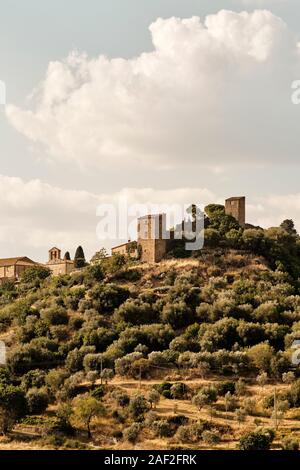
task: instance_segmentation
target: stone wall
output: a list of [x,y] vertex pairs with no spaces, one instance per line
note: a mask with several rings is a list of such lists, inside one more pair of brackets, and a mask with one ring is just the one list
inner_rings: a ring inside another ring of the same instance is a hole
[[60,260],[56,262],[49,262],[45,265],[51,270],[52,275],[56,276],[61,275],[70,274],[73,270],[74,272],[74,262],[72,261],[64,260]]

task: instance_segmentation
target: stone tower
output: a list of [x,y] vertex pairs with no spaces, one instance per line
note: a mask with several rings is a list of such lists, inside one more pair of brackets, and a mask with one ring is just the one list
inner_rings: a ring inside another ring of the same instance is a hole
[[165,255],[167,251],[166,220],[166,214],[158,214],[156,215],[147,215],[138,219],[138,244],[141,250],[141,262],[159,262]]
[[233,197],[226,199],[225,204],[225,213],[234,217],[239,223],[243,228],[245,225],[245,202],[246,198],[244,196],[242,197]]
[[61,250],[55,247],[49,250],[49,262],[56,261],[60,261],[61,259]]

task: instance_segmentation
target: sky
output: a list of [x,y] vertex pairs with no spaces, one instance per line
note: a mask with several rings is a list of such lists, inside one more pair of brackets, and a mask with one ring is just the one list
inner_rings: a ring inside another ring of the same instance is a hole
[[300,78],[300,5],[298,0],[150,0],[70,1],[2,0],[0,19],[0,80],[6,84],[6,105],[0,105],[0,257],[25,256],[46,262],[48,249],[55,245],[73,254],[79,244],[83,246],[88,258],[103,246],[109,247],[122,241],[124,237],[106,241],[97,235],[97,206],[105,204],[118,204],[121,197],[130,203],[177,204],[223,202],[226,197],[244,194],[247,198],[247,221],[267,227],[278,224],[285,218],[292,218],[300,230],[299,147],[300,106],[292,103],[292,83]]

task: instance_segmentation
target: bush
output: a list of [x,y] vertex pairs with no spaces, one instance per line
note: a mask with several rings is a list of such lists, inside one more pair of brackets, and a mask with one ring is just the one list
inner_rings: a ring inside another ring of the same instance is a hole
[[129,411],[134,420],[135,419],[145,416],[143,415],[150,409],[150,405],[149,404],[143,395],[135,395],[135,396],[131,398],[129,406]]
[[282,439],[281,444],[282,450],[289,451],[298,451],[299,449],[299,444],[298,440],[297,440],[291,436],[286,436]]
[[282,375],[282,382],[286,384],[292,384],[295,380],[295,376],[294,372],[290,372],[292,371],[284,373]]
[[65,380],[69,375],[67,371],[64,369],[54,369],[50,371],[49,371],[47,375],[46,374],[45,382],[46,384],[53,393],[57,392],[61,387],[63,384]]
[[21,381],[21,385],[24,390],[27,391],[31,388],[40,388],[44,386],[45,384],[46,373],[43,370],[37,369],[30,371],[23,376]]
[[181,442],[192,443],[198,442],[201,439],[205,426],[203,423],[194,423],[190,425],[184,424],[182,425],[178,428],[176,436]]
[[104,278],[105,277],[103,269],[101,265],[100,264],[96,264],[87,267],[86,270],[85,280],[90,280],[95,282],[101,282]]
[[238,447],[241,450],[247,450],[245,451],[254,450],[269,450],[272,442],[275,436],[274,430],[267,428],[260,428],[256,430],[248,433],[241,437]]
[[217,400],[217,391],[215,387],[211,386],[205,386],[195,395],[194,396],[192,401],[195,406],[200,410],[205,406],[210,405],[216,402]]
[[48,268],[41,266],[35,266],[25,270],[21,277],[21,281],[26,284],[34,284],[39,287],[41,281],[42,281],[50,276],[51,272]]
[[221,238],[218,230],[211,228],[206,228],[204,234],[204,242],[205,246],[214,247],[218,246],[219,242],[220,242]]
[[174,432],[171,428],[169,423],[168,420],[164,419],[160,420],[158,420],[153,422],[151,427],[157,437],[171,437],[174,433]]
[[217,384],[217,391],[218,395],[223,396],[225,396],[228,392],[232,395],[236,392],[235,382],[229,381],[225,381],[227,382],[221,382]]
[[143,359],[143,354],[139,352],[134,352],[129,354],[128,354],[123,357],[116,360],[115,363],[115,369],[117,374],[123,376],[131,376],[132,368],[133,364],[138,361]]
[[99,385],[92,390],[91,395],[93,397],[99,400],[104,397],[105,393],[105,387],[103,385]]
[[145,303],[138,299],[129,299],[121,305],[114,315],[116,321],[119,322],[131,323],[135,325],[144,324],[154,323],[158,320],[157,314],[149,303]]
[[128,289],[117,286],[114,284],[97,284],[89,291],[89,295],[93,303],[93,307],[100,313],[107,314],[112,312],[128,299],[130,294]]
[[171,390],[172,384],[168,382],[162,382],[164,383],[154,385],[154,389],[158,391],[158,393],[159,393],[166,398],[172,398],[171,395]]
[[93,354],[95,349],[94,347],[84,347],[80,349],[76,348],[68,353],[65,363],[67,370],[73,373],[82,370],[84,366],[83,365],[84,360],[86,361],[85,364],[88,363],[88,370],[100,370],[92,367],[96,367],[100,368],[99,362],[100,360],[100,355]]
[[162,321],[165,323],[169,323],[173,328],[177,329],[182,328],[189,325],[195,321],[195,317],[190,307],[183,301],[175,302],[166,304],[163,309],[162,314]]
[[83,361],[83,368],[84,368],[86,372],[93,371],[95,371],[100,372],[103,367],[103,355],[101,354],[95,354],[91,353],[86,355],[85,354]]
[[187,425],[185,426],[180,426],[177,431],[176,436],[178,439],[179,440],[184,443],[189,443],[193,442],[193,441],[191,433],[191,426]]
[[180,382],[172,385],[170,389],[170,394],[173,399],[183,399],[186,397],[187,389],[186,385],[184,383]]
[[207,430],[202,432],[202,440],[207,443],[211,445],[215,445],[219,443],[221,439],[220,440],[220,436],[218,433]]
[[136,443],[141,430],[141,424],[137,423],[134,423],[129,427],[125,429],[123,433],[124,439],[131,443]]
[[32,388],[27,392],[26,396],[28,407],[30,414],[40,414],[44,412],[47,408],[49,401],[49,397],[46,389],[42,389]]
[[297,379],[291,386],[288,395],[291,406],[295,407],[299,407],[300,405],[300,379]]
[[64,325],[68,324],[69,318],[65,308],[61,307],[53,307],[45,309],[41,312],[41,318],[49,325]]
[[23,391],[19,388],[9,384],[2,383],[0,386],[0,433],[6,435],[8,431],[10,431],[17,420],[25,415],[27,411],[27,402]]
[[119,406],[123,407],[123,408],[129,405],[130,401],[130,399],[128,395],[124,392],[120,390],[115,390],[112,392],[112,396]]

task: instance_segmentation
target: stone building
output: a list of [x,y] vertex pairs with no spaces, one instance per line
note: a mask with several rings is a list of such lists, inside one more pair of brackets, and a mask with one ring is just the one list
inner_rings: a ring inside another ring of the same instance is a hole
[[239,223],[243,228],[245,225],[245,199],[247,199],[243,196],[244,197],[233,197],[226,199],[225,204],[225,213],[234,217]]
[[112,251],[112,255],[118,254],[126,256],[129,256],[133,258],[136,258],[138,254],[137,245],[137,243],[129,240],[127,243],[124,243],[112,248],[111,251]]
[[[167,231],[166,226],[166,214],[151,214],[139,218],[137,230],[138,235],[137,244],[138,249],[137,250],[140,256],[140,260],[143,262],[153,263],[161,261],[171,249],[175,238],[180,238],[180,233],[184,239],[186,232],[184,221],[176,227],[176,237],[174,237],[174,229]],[[232,197],[225,200],[225,213],[234,217],[243,228],[245,225],[245,197]],[[121,253],[119,254],[129,255],[133,242],[129,242],[112,248],[112,254]]]
[[24,271],[29,268],[39,265],[39,264],[33,261],[27,257],[16,257],[13,258],[0,259],[0,283],[9,280],[18,280]]
[[61,256],[61,250],[55,247],[49,250],[49,260],[46,264],[46,268],[47,266],[51,271],[54,276],[65,274],[70,274],[74,269],[74,261],[66,259],[62,259]]
[[168,238],[166,228],[166,214],[158,214],[154,215],[147,215],[138,219],[138,245],[141,251],[140,256],[141,262],[159,262],[166,255]]

